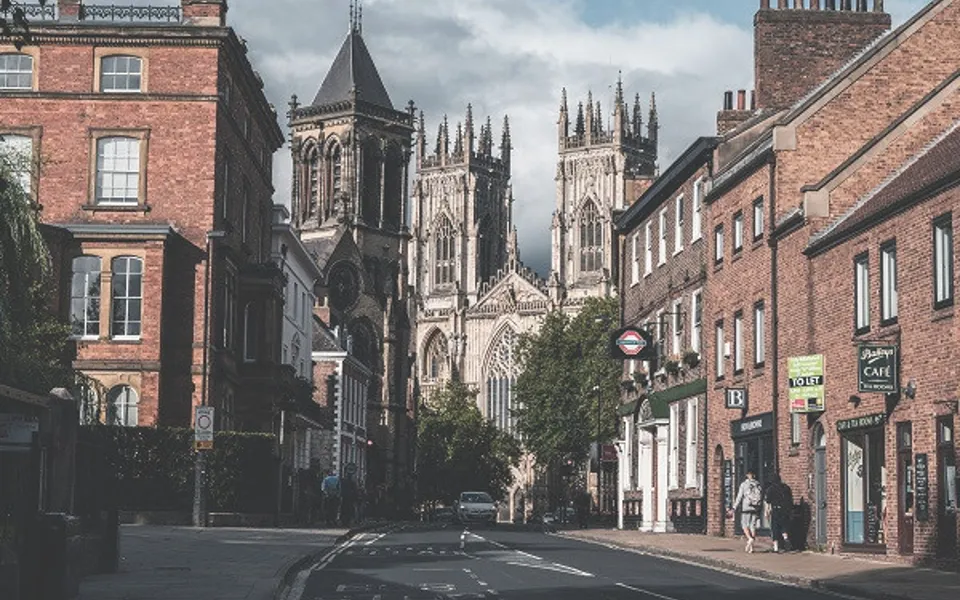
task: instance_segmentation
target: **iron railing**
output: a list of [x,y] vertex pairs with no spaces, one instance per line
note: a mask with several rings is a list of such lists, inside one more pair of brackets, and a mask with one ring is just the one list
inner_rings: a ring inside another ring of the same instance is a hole
[[126,22],[158,22],[181,23],[181,6],[142,6],[120,5],[80,5],[79,19],[83,21]]

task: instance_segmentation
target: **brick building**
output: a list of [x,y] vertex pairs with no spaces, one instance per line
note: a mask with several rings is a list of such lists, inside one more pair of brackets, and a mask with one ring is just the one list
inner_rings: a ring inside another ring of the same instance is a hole
[[[772,9],[764,1],[756,18],[756,108],[733,125],[716,151],[716,173],[706,198],[713,240],[710,246],[706,304],[714,327],[706,345],[711,364],[708,389],[710,450],[708,486],[716,495],[708,510],[708,532],[731,534],[722,509],[749,468],[766,484],[778,470],[793,491],[796,506],[793,537],[838,552],[866,552],[908,560],[956,559],[956,369],[951,358],[957,329],[953,319],[953,209],[956,205],[959,44],[953,34],[960,23],[960,1],[936,0],[893,32],[872,39],[890,24],[880,2],[836,6]],[[795,70],[790,60],[769,62],[770,42],[791,37],[810,48],[796,51],[814,61],[826,55],[834,65]],[[746,407],[724,404],[732,389],[746,392]],[[819,81],[795,73],[827,75]]]
[[706,397],[705,369],[700,355],[703,343],[704,286],[706,275],[704,184],[712,174],[713,151],[719,138],[705,137],[694,142],[617,220],[621,266],[619,284],[623,325],[642,326],[652,333],[661,357],[658,365],[636,360],[625,361],[621,419],[622,445],[619,488],[623,491],[624,527],[652,531],[704,531],[705,525],[703,450]]
[[[9,40],[0,39],[0,133],[31,149],[39,165],[31,187],[42,207],[41,220],[70,234],[74,248],[65,267],[73,275],[58,299],[73,325],[77,348],[76,366],[101,384],[88,407],[111,422],[126,425],[189,425],[193,406],[205,402],[217,408],[218,428],[268,429],[283,372],[279,367],[283,285],[280,270],[270,262],[272,157],[284,138],[239,36],[226,24],[226,0],[182,0],[179,6],[153,7],[81,6],[78,0],[59,0],[54,7],[30,7],[32,44],[17,50]],[[244,322],[260,324],[253,338],[247,336],[245,361],[240,357]],[[241,322],[241,306],[253,317]]]

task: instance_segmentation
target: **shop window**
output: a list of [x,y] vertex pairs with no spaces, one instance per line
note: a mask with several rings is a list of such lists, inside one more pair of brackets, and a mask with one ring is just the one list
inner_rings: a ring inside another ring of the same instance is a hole
[[886,490],[886,470],[884,454],[884,431],[880,429],[851,433],[844,436],[842,443],[843,506],[844,512],[844,543],[856,545],[877,545],[885,543],[884,519]]

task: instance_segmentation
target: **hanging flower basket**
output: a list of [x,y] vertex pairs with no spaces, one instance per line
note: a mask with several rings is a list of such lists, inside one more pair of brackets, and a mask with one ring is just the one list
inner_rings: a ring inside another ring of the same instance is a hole
[[633,379],[627,379],[620,382],[621,388],[625,391],[631,391],[635,389],[635,383]]
[[671,359],[664,362],[664,369],[666,373],[672,376],[677,376],[680,372],[680,362],[676,360]]
[[635,384],[640,387],[646,387],[648,383],[649,379],[647,372],[633,372],[632,377]]
[[690,350],[684,353],[683,360],[683,364],[692,369],[697,367],[700,363],[700,354],[695,351]]

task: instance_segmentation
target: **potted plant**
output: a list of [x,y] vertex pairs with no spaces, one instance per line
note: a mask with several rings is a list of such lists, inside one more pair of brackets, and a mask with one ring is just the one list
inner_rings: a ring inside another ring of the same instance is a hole
[[635,389],[635,383],[633,379],[625,379],[620,382],[621,388],[625,391],[631,391]]
[[671,376],[675,376],[679,375],[680,371],[680,361],[672,358],[667,360],[664,364],[664,371]]
[[682,361],[688,367],[692,369],[697,367],[700,363],[700,354],[693,350],[689,350],[684,353]]

